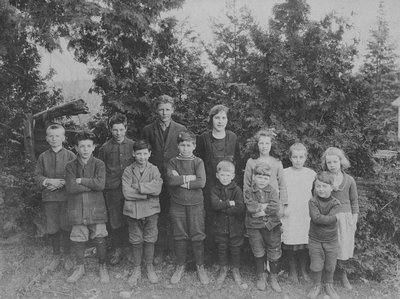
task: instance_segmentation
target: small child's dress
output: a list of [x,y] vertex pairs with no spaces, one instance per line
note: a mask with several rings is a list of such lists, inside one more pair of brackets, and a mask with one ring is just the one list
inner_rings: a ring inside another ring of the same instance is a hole
[[282,241],[287,249],[298,250],[304,249],[308,243],[308,237],[310,221],[308,203],[312,196],[312,188],[316,173],[312,170],[306,167],[300,169],[296,169],[292,167],[284,169],[284,174],[288,196],[288,208],[287,206],[288,216],[281,217],[282,225]]

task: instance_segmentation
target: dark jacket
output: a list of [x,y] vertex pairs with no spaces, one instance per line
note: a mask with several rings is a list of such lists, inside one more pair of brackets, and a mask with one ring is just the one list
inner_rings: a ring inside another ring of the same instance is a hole
[[52,149],[48,149],[39,156],[36,166],[35,171],[35,180],[37,184],[41,186],[42,192],[42,199],[44,202],[53,201],[67,201],[67,195],[65,187],[52,191],[49,190],[43,186],[43,182],[47,179],[65,179],[65,170],[66,164],[76,158],[75,154],[65,148],[61,148],[61,150],[56,153]]
[[103,144],[99,151],[98,158],[104,162],[106,167],[106,180],[105,189],[114,189],[121,188],[121,180],[124,170],[127,166],[132,164],[134,160],[132,153],[133,153],[133,146],[135,142],[130,139],[125,137],[123,141],[120,144],[112,138]]
[[[223,160],[227,160],[237,165],[240,160],[240,152],[238,140],[237,135],[231,131],[227,130],[226,129],[225,144],[222,155],[216,153],[213,144],[215,139],[212,135],[212,131],[206,132],[199,136],[197,143],[196,151],[196,155],[204,161],[206,173],[207,180],[207,184],[211,186],[215,185],[217,181],[216,176],[216,167],[219,162]],[[239,167],[236,167],[236,173],[237,177],[240,177],[240,172]]]
[[146,140],[151,144],[152,148],[152,152],[150,157],[149,162],[157,166],[163,178],[167,177],[166,176],[166,171],[167,165],[170,159],[177,156],[179,152],[178,148],[177,143],[178,134],[183,131],[186,131],[186,127],[182,125],[171,120],[167,137],[165,141],[161,131],[160,122],[157,120],[152,123],[144,127],[142,131],[142,138]]
[[[91,157],[85,165],[81,162],[80,158],[77,158],[66,165],[66,189],[69,194],[68,201],[68,217],[71,225],[86,225],[107,222],[107,215],[105,203],[102,190],[104,189],[105,183],[105,163],[97,158]],[[77,177],[82,179],[81,185],[76,183]]]
[[[247,228],[257,229],[264,228],[271,230],[278,225],[281,225],[279,214],[280,210],[280,202],[279,197],[277,192],[271,185],[267,185],[264,189],[259,189],[254,185],[251,189],[246,190],[244,194],[244,201],[246,205],[247,210],[246,215],[246,221],[245,223]],[[267,214],[265,216],[255,217],[253,215],[263,210],[261,204],[265,204],[266,203],[268,204],[267,208],[263,211]]]
[[[243,236],[244,230],[244,225],[245,205],[243,199],[243,193],[239,186],[233,181],[229,185],[225,186],[218,182],[211,190],[211,195],[210,199],[212,208],[216,211],[214,219],[215,232],[218,234],[229,234],[230,237],[234,237]],[[236,206],[230,206],[228,201],[234,201]]]

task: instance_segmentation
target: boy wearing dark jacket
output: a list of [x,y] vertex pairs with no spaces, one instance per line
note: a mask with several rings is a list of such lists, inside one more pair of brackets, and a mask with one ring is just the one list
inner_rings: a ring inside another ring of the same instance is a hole
[[227,275],[228,269],[228,249],[230,250],[231,256],[233,277],[236,284],[241,285],[241,276],[239,271],[240,261],[240,248],[243,243],[244,227],[244,216],[245,208],[242,191],[233,180],[235,175],[235,168],[234,163],[224,160],[218,163],[216,175],[218,182],[212,187],[210,200],[212,209],[215,210],[214,224],[215,240],[218,252],[218,259],[220,270],[217,280],[217,289],[221,288],[224,281]]

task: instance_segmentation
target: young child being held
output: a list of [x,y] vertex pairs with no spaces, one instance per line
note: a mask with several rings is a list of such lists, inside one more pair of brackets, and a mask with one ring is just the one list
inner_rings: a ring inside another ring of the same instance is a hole
[[358,218],[359,208],[357,187],[354,178],[343,171],[351,166],[342,149],[334,147],[329,147],[324,153],[322,157],[322,168],[329,171],[333,175],[334,181],[334,190],[332,195],[340,201],[341,205],[338,214],[338,234],[339,242],[338,261],[337,265],[339,277],[344,288],[351,290],[352,287],[348,280],[345,268],[346,268],[346,261],[353,257],[355,238],[355,234]]
[[239,271],[240,263],[240,251],[244,238],[244,218],[245,206],[243,200],[243,194],[241,189],[233,180],[235,176],[235,167],[233,163],[229,161],[224,160],[218,163],[216,175],[218,181],[216,185],[212,187],[210,200],[212,208],[216,211],[214,219],[214,223],[215,241],[217,245],[218,255],[218,259],[220,270],[217,280],[217,289],[221,288],[224,281],[227,275],[228,269],[228,250],[230,250],[231,256],[233,278],[237,285],[241,285],[241,276]]
[[205,185],[206,178],[203,160],[193,155],[193,152],[196,146],[196,137],[192,132],[186,131],[178,134],[178,143],[179,155],[169,161],[167,168],[167,183],[170,189],[171,199],[170,214],[174,239],[174,247],[177,265],[174,273],[171,279],[171,283],[175,284],[179,282],[184,273],[187,250],[187,241],[191,240],[198,275],[202,284],[209,284],[209,279],[204,267],[204,242],[205,237],[204,226],[204,202],[202,189]]
[[245,223],[249,238],[249,242],[255,258],[256,266],[257,281],[256,285],[259,290],[266,290],[266,283],[264,269],[264,263],[269,262],[270,270],[269,282],[273,290],[277,292],[281,292],[281,288],[277,279],[279,271],[278,261],[281,256],[281,237],[280,202],[277,191],[270,185],[270,180],[272,169],[270,165],[265,162],[257,162],[254,168],[252,180],[253,184],[251,189],[246,189],[244,193],[244,200],[247,209]]
[[253,149],[252,157],[247,161],[244,174],[243,191],[245,191],[252,188],[252,180],[254,173],[255,165],[259,162],[265,162],[269,164],[271,168],[270,178],[269,183],[278,193],[281,204],[285,207],[287,207],[287,197],[286,182],[283,170],[283,166],[281,161],[274,157],[270,155],[272,144],[275,134],[272,130],[259,130],[255,135],[252,142],[256,141],[255,142]]
[[310,270],[311,268],[312,278],[314,285],[308,294],[308,298],[317,298],[322,289],[321,284],[322,276],[324,277],[325,291],[330,298],[340,298],[333,287],[333,278],[336,265],[338,250],[338,242],[337,219],[339,219],[337,213],[340,208],[340,202],[332,196],[333,186],[334,180],[332,176],[329,172],[324,171],[317,174],[314,184],[314,195],[309,202],[310,225],[309,234],[309,253],[311,261]]
[[153,268],[154,250],[154,246],[158,236],[158,216],[160,212],[160,208],[159,195],[161,191],[163,181],[160,173],[157,167],[148,161],[151,154],[151,146],[147,141],[139,140],[133,145],[133,155],[136,161],[125,169],[122,178],[122,189],[125,199],[123,214],[128,216],[129,236],[129,241],[132,245],[133,255],[134,270],[128,281],[131,286],[136,286],[139,278],[141,277],[141,270],[142,254],[144,250],[144,260],[146,265],[147,275],[151,283],[158,283],[158,278]]
[[[50,236],[53,252],[53,257],[50,262],[43,271],[54,271],[58,266],[60,262],[61,250],[61,240],[63,241],[64,253],[69,255],[70,247],[70,243],[69,239],[70,229],[67,217],[67,195],[65,187],[65,167],[68,162],[76,158],[75,154],[62,147],[65,140],[65,131],[64,127],[58,124],[53,124],[48,127],[46,131],[46,140],[49,144],[50,148],[39,156],[36,166],[35,173],[35,182],[42,187],[42,198],[44,210],[46,218],[46,233]],[[71,267],[70,259],[66,259],[65,268]]]
[[307,271],[308,251],[307,253],[308,234],[310,222],[308,206],[309,199],[313,196],[311,192],[316,173],[312,170],[304,166],[307,156],[307,148],[301,143],[294,143],[289,150],[289,158],[292,163],[292,167],[284,169],[284,174],[286,182],[288,197],[288,203],[287,214],[281,219],[283,232],[282,235],[283,248],[287,252],[289,260],[289,279],[298,284],[297,267],[297,261],[300,262],[301,273],[304,280],[308,282],[310,280]]
[[95,146],[94,142],[95,136],[93,133],[84,131],[76,134],[76,143],[75,148],[78,154],[77,158],[66,165],[66,189],[69,194],[68,201],[68,216],[70,224],[72,227],[70,238],[75,246],[76,264],[76,268],[72,275],[67,278],[67,281],[72,283],[81,279],[85,272],[84,259],[85,244],[89,239],[93,239],[96,244],[100,267],[100,281],[103,283],[109,283],[109,277],[106,265],[106,238],[108,234],[106,228],[107,214],[104,197],[102,192],[105,186],[105,178],[106,174],[104,162],[92,156]]

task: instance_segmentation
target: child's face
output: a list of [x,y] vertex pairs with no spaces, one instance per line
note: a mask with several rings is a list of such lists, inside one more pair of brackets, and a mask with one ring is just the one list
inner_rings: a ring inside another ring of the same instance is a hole
[[220,112],[213,116],[212,123],[213,121],[213,129],[218,132],[224,132],[228,121],[227,115],[225,111],[220,111]]
[[220,171],[216,173],[217,180],[218,179],[222,185],[226,186],[230,184],[234,178],[235,176],[235,174],[231,172],[227,171]]
[[272,142],[271,137],[265,136],[260,136],[259,140],[258,141],[258,146],[260,154],[261,155],[269,155],[271,148]]
[[151,150],[150,152],[149,149],[145,148],[147,149],[142,149],[134,151],[133,155],[138,164],[143,165],[145,165],[147,162],[151,154]]
[[326,159],[326,164],[327,168],[330,172],[335,174],[340,172],[341,170],[341,164],[340,159],[338,156],[334,155],[327,155],[325,159]]
[[254,180],[255,184],[259,189],[263,189],[264,188],[269,184],[270,180],[270,175],[261,174],[257,174],[255,175],[254,176]]
[[122,124],[113,124],[113,125],[111,129],[112,136],[115,141],[119,143],[123,141],[125,137],[126,133],[126,129],[125,125],[121,123]]
[[306,154],[304,150],[294,150],[291,155],[290,160],[291,161],[293,166],[295,169],[299,169],[303,168],[304,164],[306,160]]
[[193,152],[195,148],[196,147],[194,142],[192,141],[180,141],[178,145],[178,149],[180,154],[185,157],[189,157],[193,155]]
[[329,198],[331,195],[332,190],[333,192],[333,187],[329,184],[316,180],[315,185],[315,190],[318,196],[322,198]]
[[52,148],[56,148],[60,147],[65,140],[65,131],[62,129],[48,129],[46,135],[46,140],[50,146]]
[[163,123],[167,123],[171,121],[171,117],[174,112],[174,109],[171,103],[162,103],[158,105],[157,111],[159,118]]
[[93,142],[93,140],[80,140],[76,146],[75,147],[76,150],[78,154],[81,158],[85,160],[90,158],[95,148],[95,146]]

